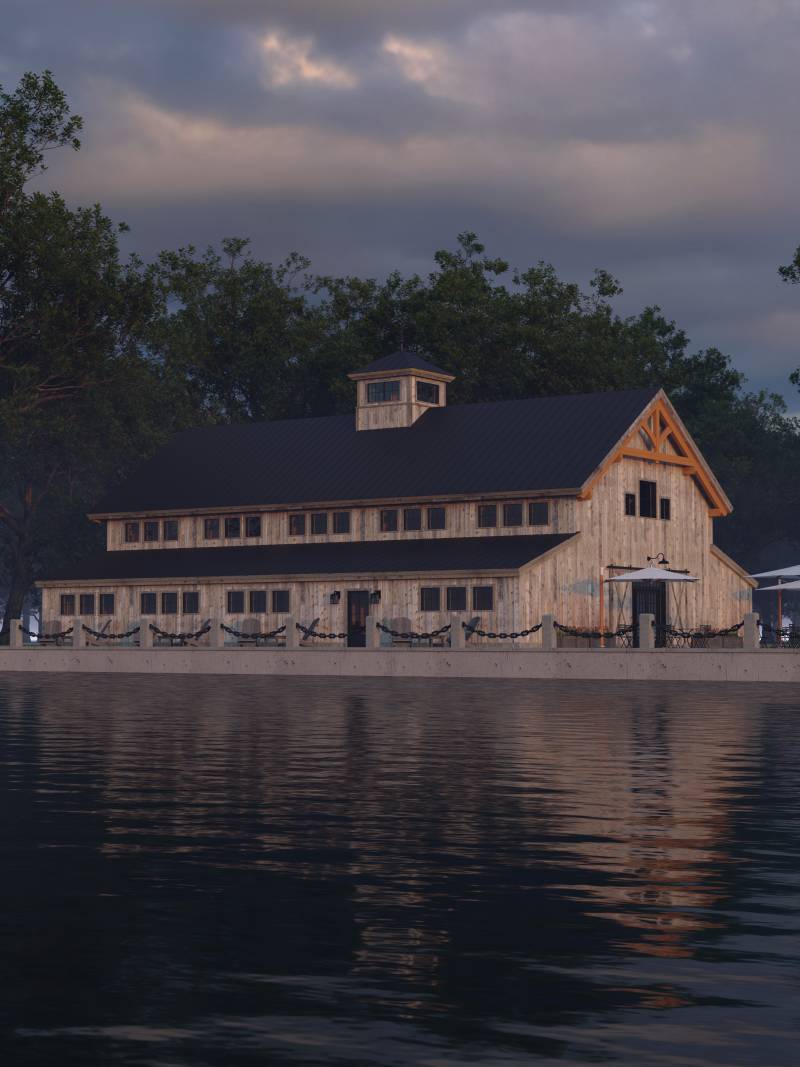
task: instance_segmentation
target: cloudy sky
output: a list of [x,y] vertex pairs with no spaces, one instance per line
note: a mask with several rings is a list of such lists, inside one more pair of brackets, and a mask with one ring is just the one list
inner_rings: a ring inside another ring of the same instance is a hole
[[54,157],[47,179],[76,202],[96,201],[134,227],[129,244],[145,255],[189,242],[202,246],[228,235],[251,235],[257,255],[276,260],[297,249],[324,272],[428,271],[434,249],[450,246],[463,228],[475,230],[493,253],[521,266],[546,258],[565,276],[586,283],[595,267],[606,267],[623,281],[622,312],[657,302],[688,331],[696,347],[714,344],[731,354],[754,386],[782,391],[796,411],[800,400],[786,379],[800,361],[800,290],[783,285],[775,272],[800,242],[800,109],[796,100],[800,67],[800,0],[34,0],[1,0],[0,82],[10,88],[23,70],[50,68],[87,124],[81,153]]

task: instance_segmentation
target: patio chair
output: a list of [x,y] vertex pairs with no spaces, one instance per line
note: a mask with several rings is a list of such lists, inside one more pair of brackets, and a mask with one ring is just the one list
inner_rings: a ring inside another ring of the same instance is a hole
[[[395,617],[390,621],[389,628],[400,633],[407,633],[411,632],[412,628],[410,619],[405,617]],[[412,638],[404,638],[392,637],[392,646],[411,646],[412,642]]]
[[257,635],[261,632],[261,627],[259,622],[256,618],[250,617],[244,619],[240,627],[237,627],[244,636],[238,637],[238,643],[239,647],[254,646],[258,644],[258,639]]
[[[393,641],[392,635],[381,630],[379,632],[379,646],[383,648],[391,648]],[[389,629],[393,628],[391,620],[385,617],[380,620],[381,624]]]
[[44,637],[40,635],[47,635],[59,634],[68,627],[61,618],[56,620],[50,620],[41,624],[41,631],[38,639],[37,644],[44,647],[51,646],[62,646],[65,641],[72,641],[71,634],[68,638],[56,637]]

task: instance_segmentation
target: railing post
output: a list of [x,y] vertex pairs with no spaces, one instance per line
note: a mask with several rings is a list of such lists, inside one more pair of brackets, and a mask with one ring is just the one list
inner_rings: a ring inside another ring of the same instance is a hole
[[639,638],[639,649],[643,651],[653,651],[655,648],[655,615],[651,613],[643,613],[638,616]]
[[365,645],[367,649],[378,649],[380,646],[380,632],[377,626],[378,618],[370,614],[366,618],[365,624],[366,628],[366,641]]
[[153,634],[150,628],[150,621],[146,618],[141,618],[139,624],[139,647],[142,649],[153,649]]
[[284,621],[286,628],[285,632],[286,638],[285,646],[287,650],[298,650],[300,643],[300,632],[296,628],[295,620],[293,616],[287,616]]
[[545,651],[555,651],[557,648],[557,636],[554,624],[554,615],[545,613],[542,617],[542,626],[541,630],[542,638],[542,649]]
[[21,629],[22,622],[22,618],[18,618],[10,620],[9,641],[9,648],[22,648],[24,643],[24,635]]
[[465,631],[462,622],[461,616],[456,614],[450,614],[450,646],[451,650],[465,650]]
[[72,648],[86,648],[86,636],[83,627],[82,619],[77,617],[73,619]]
[[743,650],[758,650],[760,647],[760,636],[758,627],[759,619],[758,613],[752,612],[744,615],[743,640]]

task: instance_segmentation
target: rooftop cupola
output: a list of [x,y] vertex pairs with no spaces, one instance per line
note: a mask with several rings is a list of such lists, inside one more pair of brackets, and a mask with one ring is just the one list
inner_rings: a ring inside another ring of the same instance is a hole
[[446,385],[454,380],[454,376],[413,353],[402,350],[381,358],[348,376],[357,383],[357,430],[409,427],[429,409],[446,406]]

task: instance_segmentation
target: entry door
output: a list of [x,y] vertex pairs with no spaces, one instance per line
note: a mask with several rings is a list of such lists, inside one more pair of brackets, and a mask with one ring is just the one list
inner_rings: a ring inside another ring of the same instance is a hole
[[667,583],[662,581],[632,582],[632,607],[634,631],[634,646],[639,648],[639,615],[645,613],[649,613],[655,616],[656,629],[655,640],[656,647],[663,647],[665,640],[663,629],[667,623]]
[[369,591],[347,591],[347,628],[348,636],[347,641],[348,647],[366,647],[366,623],[369,607]]

